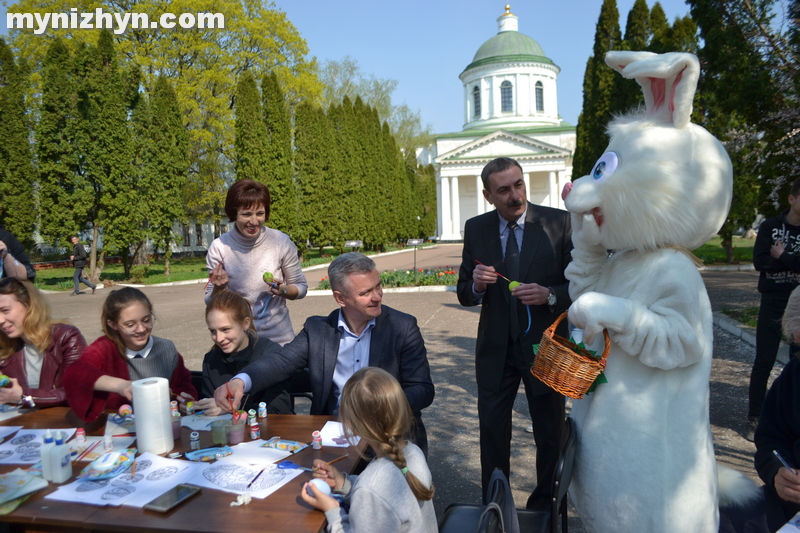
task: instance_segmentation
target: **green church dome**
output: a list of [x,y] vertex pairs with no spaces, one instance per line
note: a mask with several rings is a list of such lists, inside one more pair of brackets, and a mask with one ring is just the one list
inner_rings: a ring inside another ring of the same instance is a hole
[[540,45],[532,38],[516,31],[502,31],[482,44],[474,56],[472,63],[467,66],[465,70],[487,64],[514,61],[532,61],[552,64],[551,60],[546,57]]

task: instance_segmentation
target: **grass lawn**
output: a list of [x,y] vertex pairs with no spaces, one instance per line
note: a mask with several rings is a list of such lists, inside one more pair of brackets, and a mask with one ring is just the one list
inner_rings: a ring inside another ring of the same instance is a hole
[[[721,237],[715,237],[692,252],[707,265],[716,264],[727,264],[727,259],[725,249],[720,245],[721,241]],[[752,263],[754,239],[746,239],[742,237],[733,236],[734,263]]]
[[748,326],[755,328],[757,325],[757,320],[759,309],[759,307],[750,307],[742,309],[723,309],[722,312],[727,316]]

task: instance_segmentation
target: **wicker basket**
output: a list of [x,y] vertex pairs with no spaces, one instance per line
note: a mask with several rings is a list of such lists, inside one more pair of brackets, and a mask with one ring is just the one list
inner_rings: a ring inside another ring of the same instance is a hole
[[579,399],[583,397],[599,375],[604,370],[610,347],[610,341],[608,333],[604,329],[605,346],[602,356],[598,358],[585,349],[568,340],[556,334],[555,331],[561,321],[568,315],[565,311],[544,333],[537,352],[533,366],[531,370],[532,374],[544,383],[563,395],[575,399]]

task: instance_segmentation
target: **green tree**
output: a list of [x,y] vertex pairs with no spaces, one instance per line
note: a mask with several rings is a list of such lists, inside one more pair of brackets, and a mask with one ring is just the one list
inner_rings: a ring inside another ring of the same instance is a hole
[[268,136],[265,125],[262,119],[262,109],[261,100],[256,82],[250,71],[243,73],[238,82],[235,103],[236,121],[235,119],[236,176],[238,180],[247,179],[263,183],[268,183],[267,169],[269,158],[267,147]]
[[[624,38],[620,44],[619,49],[631,51],[647,51],[652,35],[650,24],[651,12],[645,0],[635,0],[634,4],[628,14]],[[643,103],[641,89],[638,85],[617,74],[614,79],[615,86],[611,96],[610,111],[613,115],[631,111]]]
[[150,127],[152,144],[154,151],[150,160],[154,171],[150,176],[154,179],[147,185],[150,192],[146,198],[146,214],[150,237],[156,246],[164,251],[165,275],[170,275],[171,246],[174,239],[172,228],[174,221],[181,219],[185,214],[182,197],[188,175],[189,163],[189,139],[180,108],[176,92],[166,77],[162,76],[157,79],[150,101],[152,112]]
[[432,141],[431,126],[424,123],[420,113],[411,109],[405,104],[393,105],[392,96],[398,85],[397,79],[379,78],[373,75],[363,73],[355,60],[348,55],[340,61],[328,60],[321,67],[319,76],[324,87],[322,97],[323,105],[327,107],[341,102],[346,95],[353,102],[359,95],[366,104],[376,109],[381,120],[387,121],[395,137],[396,144],[406,153],[414,155],[417,147],[429,145]]
[[272,198],[272,205],[270,211],[270,226],[271,226],[293,237],[298,225],[297,208],[297,193],[293,178],[294,173],[292,163],[293,158],[291,122],[285,98],[276,74],[272,72],[262,78],[263,119],[266,131],[267,163],[266,167],[267,171],[266,182],[269,186]]
[[577,178],[588,173],[608,144],[608,137],[605,130],[606,124],[611,118],[611,99],[615,84],[615,78],[618,74],[605,65],[604,58],[608,51],[618,49],[620,42],[619,16],[615,0],[604,0],[596,27],[593,55],[588,59],[583,84],[583,105],[576,131],[577,136],[572,175]]
[[[89,207],[90,223],[93,233],[93,245],[90,260],[90,279],[97,281],[103,269],[105,255],[116,252],[122,255],[126,276],[130,275],[129,249],[132,244],[142,241],[144,216],[140,204],[142,196],[137,187],[131,165],[130,136],[127,120],[128,108],[125,101],[126,90],[118,66],[111,33],[103,30],[96,46],[84,45],[79,58],[80,71],[83,77],[78,95],[78,106],[81,117],[79,129],[79,144],[81,148],[82,170],[94,193]],[[97,245],[102,232],[103,244],[99,259],[97,255]]]
[[[188,0],[179,4],[171,4],[171,11],[224,13],[225,29],[213,28],[185,30],[179,29],[129,29],[115,36],[117,51],[125,64],[131,63],[141,68],[144,91],[151,93],[158,76],[165,75],[174,86],[189,135],[191,168],[184,196],[188,213],[212,216],[216,223],[223,216],[222,207],[227,187],[234,177],[234,116],[232,103],[238,77],[247,70],[254,72],[257,78],[267,72],[275,72],[291,104],[304,99],[314,102],[320,98],[322,87],[317,78],[317,61],[307,58],[308,50],[306,42],[284,13],[271,3],[258,0],[219,0],[212,5],[200,0]],[[145,0],[137,2],[134,9],[106,0],[94,3],[54,0],[43,4],[34,0],[21,0],[8,7],[9,12],[31,13],[58,12],[69,13],[75,6],[80,11],[92,11],[99,6],[110,12],[133,11],[148,14],[153,21],[165,10],[165,4],[159,0]],[[40,64],[50,40],[32,32],[11,30],[10,40],[15,51],[33,67],[33,94],[38,93],[41,76]],[[96,42],[98,30],[48,29],[48,35],[59,35],[78,44]]]
[[42,89],[39,119],[35,128],[35,144],[38,166],[39,204],[40,212],[47,215],[40,217],[39,230],[42,237],[51,244],[66,243],[70,235],[77,235],[86,228],[90,217],[89,213],[95,191],[84,177],[80,164],[79,145],[79,115],[77,103],[77,76],[72,56],[66,42],[60,38],[56,38],[48,49],[42,68]]
[[24,72],[16,63],[11,49],[0,38],[0,199],[0,222],[23,243],[29,245],[33,243],[32,235],[35,223],[36,210],[33,187],[35,173],[32,163],[32,156],[29,141],[29,128],[26,119],[26,106],[24,96],[26,82]]

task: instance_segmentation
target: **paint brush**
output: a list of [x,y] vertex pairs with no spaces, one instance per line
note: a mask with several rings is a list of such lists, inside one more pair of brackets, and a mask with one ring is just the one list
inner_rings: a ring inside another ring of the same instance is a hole
[[83,459],[96,447],[100,444],[101,440],[98,440],[93,443],[85,448],[83,452],[75,459],[75,462],[81,461]]
[[250,481],[246,487],[246,490],[251,488],[251,487],[255,481],[259,478],[266,469],[266,467],[264,468],[262,468],[254,478]]
[[[503,279],[510,283],[511,283],[511,280],[499,273],[500,272],[495,271],[495,275],[496,274]],[[488,266],[481,262],[476,259],[475,262],[479,264],[484,266]]]
[[335,463],[344,459],[348,457],[349,455],[350,454],[345,454],[328,462],[329,465]]

